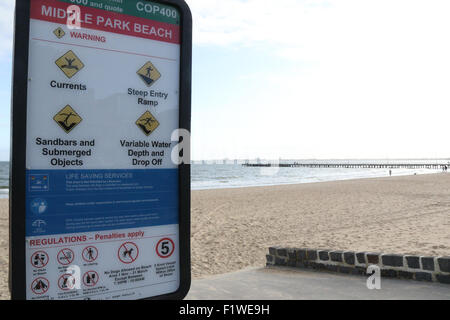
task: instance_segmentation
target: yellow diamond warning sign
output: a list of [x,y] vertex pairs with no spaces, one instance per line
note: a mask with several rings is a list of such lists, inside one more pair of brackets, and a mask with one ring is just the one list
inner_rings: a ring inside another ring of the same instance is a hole
[[149,87],[161,77],[160,73],[153,64],[149,61],[137,71],[137,73],[140,77],[146,84]]
[[149,136],[159,125],[159,123],[153,115],[148,111],[147,111],[136,121],[136,125],[143,131],[145,135]]
[[82,69],[84,68],[84,65],[80,59],[70,50],[57,60],[55,62],[56,64],[68,78],[71,78]]
[[58,39],[62,39],[60,38],[64,37],[65,33],[63,29],[60,27],[58,27],[58,28],[53,31],[53,32]]
[[68,105],[65,107],[56,114],[53,118],[66,133],[68,133],[82,121],[82,119],[75,111],[70,105]]

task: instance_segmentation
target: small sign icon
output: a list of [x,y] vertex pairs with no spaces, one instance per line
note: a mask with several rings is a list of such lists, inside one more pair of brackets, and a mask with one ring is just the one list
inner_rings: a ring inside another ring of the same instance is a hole
[[60,27],[58,27],[58,28],[53,31],[53,32],[58,39],[60,39],[64,37],[65,35],[65,34],[64,30]]
[[40,277],[34,280],[31,285],[31,289],[35,294],[39,295],[43,294],[47,292],[49,288],[49,282],[46,278]]
[[47,225],[46,221],[44,220],[39,219],[34,221],[33,220],[32,224],[31,224],[34,229],[33,230],[34,233],[40,233],[45,232],[46,229],[45,228]]
[[166,258],[170,257],[173,253],[175,248],[175,245],[172,239],[168,238],[164,238],[160,240],[159,241],[156,246],[156,251],[157,255],[161,258]]
[[49,189],[49,179],[48,175],[32,175],[30,176],[29,177],[29,191],[48,191]]
[[149,87],[161,77],[160,73],[153,64],[149,61],[143,65],[137,72],[137,73],[147,86]]
[[45,212],[47,210],[48,206],[47,201],[44,199],[38,198],[31,200],[30,207],[31,211],[35,214],[41,214]]
[[70,105],[67,105],[56,114],[53,118],[55,122],[57,122],[60,127],[67,133],[68,133],[82,121],[82,119],[75,111]]
[[76,279],[73,275],[69,274],[63,274],[58,280],[58,286],[60,289],[65,291],[74,289],[76,284]]
[[143,131],[145,135],[149,136],[159,125],[159,123],[153,115],[148,111],[147,111],[143,114],[142,114],[136,122],[136,125]]
[[80,59],[70,50],[54,62],[56,63],[56,64],[61,70],[68,78],[71,78],[82,69],[84,68],[84,65]]
[[92,262],[96,260],[98,256],[98,251],[96,247],[92,246],[87,246],[89,247],[84,248],[82,254],[82,258],[87,262]]
[[45,267],[48,263],[49,259],[49,257],[47,253],[43,251],[37,251],[33,253],[31,257],[31,263],[33,267],[37,268],[41,268]]
[[60,264],[64,265],[68,265],[72,263],[74,259],[74,253],[71,249],[65,248],[61,250],[60,250],[57,255],[57,260]]
[[99,279],[98,273],[94,271],[87,271],[83,276],[83,284],[89,287],[93,287],[94,286],[98,283]]
[[132,242],[126,242],[119,247],[118,253],[118,257],[120,261],[126,264],[130,264],[136,260],[139,254],[139,250],[136,244]]

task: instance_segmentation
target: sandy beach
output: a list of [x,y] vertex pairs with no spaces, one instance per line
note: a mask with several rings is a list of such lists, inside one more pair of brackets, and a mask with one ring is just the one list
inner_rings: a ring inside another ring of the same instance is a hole
[[8,211],[9,205],[7,199],[0,199],[0,299],[9,299],[8,279],[9,249],[9,224],[8,220],[9,210]]
[[[194,279],[233,271],[252,266],[264,266],[267,247],[275,245],[333,249],[372,251],[411,254],[436,255],[450,255],[450,174],[423,175],[327,182],[293,185],[192,191],[192,273]],[[8,247],[8,200],[0,200],[0,299],[9,298],[7,285]]]
[[192,270],[194,278],[228,272],[251,266],[264,266],[267,247],[274,245],[313,248],[389,252],[403,254],[450,255],[450,174],[423,175],[342,181],[266,187],[194,191],[192,195]]

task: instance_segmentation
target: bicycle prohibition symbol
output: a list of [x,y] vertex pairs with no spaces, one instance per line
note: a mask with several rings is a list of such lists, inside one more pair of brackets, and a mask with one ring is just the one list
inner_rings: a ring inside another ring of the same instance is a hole
[[57,255],[57,260],[60,264],[64,265],[68,265],[72,263],[74,260],[74,253],[71,249],[67,248],[64,248],[59,251]]

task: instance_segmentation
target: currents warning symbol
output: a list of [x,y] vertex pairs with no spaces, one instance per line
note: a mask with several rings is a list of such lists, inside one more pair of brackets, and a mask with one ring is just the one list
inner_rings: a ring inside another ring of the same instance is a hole
[[153,115],[148,111],[147,111],[136,121],[136,125],[143,131],[145,135],[149,136],[159,125],[159,123]]
[[60,39],[64,37],[65,35],[65,34],[64,30],[60,27],[58,27],[58,28],[53,31],[53,32],[58,39]]
[[67,106],[60,110],[53,118],[66,133],[68,133],[76,126],[82,121],[82,119],[69,104]]
[[68,78],[71,78],[82,69],[84,68],[84,65],[80,59],[70,50],[54,62],[56,63],[56,64],[61,70]]
[[149,61],[143,65],[137,72],[137,73],[140,77],[146,84],[149,87],[161,77],[160,73],[153,64]]

